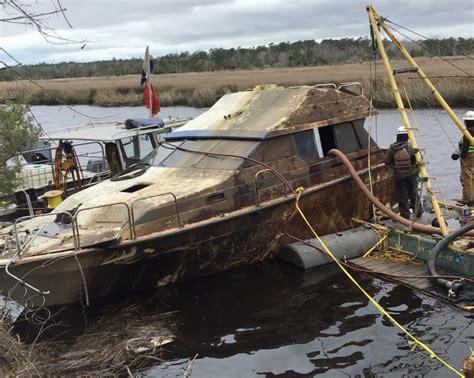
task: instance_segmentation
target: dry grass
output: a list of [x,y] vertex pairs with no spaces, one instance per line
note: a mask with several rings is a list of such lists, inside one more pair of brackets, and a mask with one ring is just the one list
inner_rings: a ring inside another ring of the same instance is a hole
[[0,321],[0,376],[55,376],[88,375],[99,376],[136,375],[145,371],[154,364],[165,362],[163,356],[169,343],[171,346],[175,339],[174,332],[176,317],[174,312],[149,315],[143,318],[142,309],[136,306],[118,307],[116,313],[99,319],[87,329],[85,333],[68,342],[54,341],[46,341],[29,344],[23,343],[7,330],[5,326]]
[[[173,74],[154,76],[153,81],[159,93],[162,105],[184,105],[200,107],[210,106],[226,91],[246,90],[259,84],[300,85],[311,85],[321,83],[338,83],[350,81],[359,81],[363,83],[365,95],[370,93],[370,72],[377,73],[377,92],[373,96],[379,106],[393,106],[392,94],[386,80],[385,67],[379,62],[371,71],[369,63],[297,68],[282,68],[274,69],[225,71]],[[139,77],[135,75],[126,76],[44,80],[38,82],[54,96],[70,104],[87,104],[105,106],[142,105],[142,95],[139,85]],[[452,77],[443,79],[433,78],[433,82],[451,105],[472,105],[474,98],[472,83],[469,79]],[[57,100],[39,90],[27,82],[0,82],[0,99],[23,99],[33,104],[58,104]],[[438,58],[419,58],[418,62],[427,75],[434,77],[439,76],[458,76],[463,74]],[[427,93],[415,73],[402,76],[401,82],[416,105],[426,105],[424,97]],[[472,71],[472,60],[463,57],[449,58],[468,72]],[[409,66],[405,61],[393,61],[394,69]]]
[[9,332],[7,325],[2,321],[0,321],[0,376],[35,376],[39,375],[36,365],[37,360],[36,356],[30,356],[29,348]]

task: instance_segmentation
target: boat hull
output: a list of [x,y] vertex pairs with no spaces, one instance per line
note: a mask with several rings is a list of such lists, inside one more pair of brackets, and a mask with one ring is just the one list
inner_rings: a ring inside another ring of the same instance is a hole
[[[34,287],[51,293],[43,296],[48,306],[70,303],[81,300],[98,298],[115,294],[126,294],[133,291],[154,288],[199,277],[253,263],[272,257],[285,245],[295,241],[290,235],[303,239],[313,236],[296,211],[294,198],[288,195],[237,211],[183,227],[111,246],[80,251],[76,256],[70,254],[62,256],[44,258],[36,257],[35,261],[15,263],[9,269]],[[370,219],[372,212],[371,203],[348,175],[316,186],[305,191],[300,200],[300,205],[308,219],[321,236],[354,227],[353,218]],[[26,290],[1,269],[0,284],[4,295],[23,303],[28,297],[30,306],[40,306],[43,301],[42,296],[35,295],[30,289]],[[393,177],[391,171],[383,167],[371,169],[375,192],[384,203],[393,201]],[[367,173],[361,176],[367,181]]]

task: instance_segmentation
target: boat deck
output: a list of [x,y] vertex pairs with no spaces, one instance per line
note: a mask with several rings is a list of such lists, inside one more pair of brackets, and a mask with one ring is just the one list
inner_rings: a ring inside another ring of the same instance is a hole
[[[412,259],[408,261],[394,261],[385,258],[363,257],[358,257],[347,262],[356,268],[367,270],[367,273],[375,276],[379,276],[384,279],[407,286],[412,289],[421,291],[428,295],[432,296],[464,309],[469,306],[474,305],[474,294],[471,290],[462,292],[459,296],[453,298],[447,296],[447,291],[435,285],[432,280],[425,278],[417,278],[412,276],[428,276],[427,265],[422,261]],[[437,268],[438,273],[442,275],[460,275],[445,269]],[[392,275],[397,277],[386,276],[384,273]],[[414,278],[409,278],[410,275]]]

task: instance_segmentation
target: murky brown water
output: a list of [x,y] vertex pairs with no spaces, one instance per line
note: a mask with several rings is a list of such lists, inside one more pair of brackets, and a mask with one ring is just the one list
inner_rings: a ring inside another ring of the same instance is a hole
[[[318,376],[336,377],[357,376],[380,376],[387,377],[416,376],[441,377],[452,376],[448,370],[421,350],[410,351],[410,346],[398,329],[391,325],[335,267],[316,270],[306,273],[274,260],[215,275],[132,298],[96,303],[87,311],[89,324],[103,315],[113,323],[120,314],[120,308],[136,305],[140,309],[135,319],[145,323],[156,313],[173,311],[175,342],[164,347],[162,356],[168,362],[152,365],[146,374],[150,376],[174,377],[182,376],[189,359],[197,355],[192,366],[191,377]],[[454,366],[459,368],[464,357],[469,354],[469,346],[474,347],[474,335],[473,316],[450,307],[435,299],[414,293],[405,287],[364,276],[357,276],[364,288],[377,299],[401,324]],[[430,163],[428,169],[432,175],[440,176],[438,182],[446,198],[455,198],[460,196],[459,163],[449,159],[460,134],[446,115],[440,111],[423,110],[416,115],[422,130],[421,144],[426,147]],[[387,110],[371,121],[373,134],[381,146],[386,147],[394,138],[395,131],[401,123],[397,111]],[[33,107],[36,116],[49,130],[70,125],[71,113],[66,109],[59,107]],[[103,109],[91,107],[79,107],[81,111],[94,115],[113,114],[113,118],[124,119],[130,115],[146,117],[146,111],[140,108]],[[198,115],[201,110],[189,108],[164,108],[164,115]],[[76,332],[81,332],[82,312],[74,309],[68,317]],[[83,121],[75,116],[74,125]],[[465,110],[457,109],[461,116]]]

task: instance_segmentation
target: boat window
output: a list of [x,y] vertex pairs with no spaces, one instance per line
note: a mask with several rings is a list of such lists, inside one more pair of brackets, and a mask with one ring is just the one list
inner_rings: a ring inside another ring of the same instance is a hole
[[334,132],[338,149],[345,153],[352,152],[360,149],[361,148],[358,136],[357,135],[351,122],[341,123],[343,124],[334,125],[333,128]]
[[324,127],[318,128],[319,135],[321,143],[323,154],[323,156],[327,156],[329,150],[334,149],[332,148],[337,148],[335,138],[333,132],[333,126],[328,126]]
[[[248,157],[253,150],[254,150],[258,143],[253,141],[220,140],[218,144],[210,152],[242,156]],[[233,170],[238,168],[244,161],[240,158],[228,157],[221,157],[205,156],[196,166],[196,168],[211,169]]]
[[[179,150],[175,150],[165,159],[160,164],[167,167],[179,167],[183,168],[195,166],[203,159],[205,155],[203,154],[196,153]],[[206,152],[211,151],[217,144],[220,140],[187,140],[181,144],[182,149],[183,148],[195,151]]]
[[166,143],[166,147],[162,145],[150,152],[150,154],[146,156],[143,160],[151,165],[155,166],[159,166],[163,160],[165,160],[169,155],[175,151],[174,149],[168,148],[166,148],[170,145],[179,146],[184,143],[182,142],[184,141],[180,141],[176,142],[168,142]]
[[[268,163],[287,157],[293,156],[295,154],[293,145],[291,135],[284,135],[282,136],[276,137],[269,139],[264,140],[260,142],[259,147],[252,155],[253,158],[260,161]],[[255,163],[247,162],[245,166],[250,166]]]
[[292,136],[295,152],[295,154],[307,163],[310,164],[314,163],[319,157],[315,142],[314,133],[312,129],[293,134]]
[[[362,148],[367,148],[368,144],[368,132],[365,130],[364,125],[365,119],[361,119],[352,122],[357,135],[361,144]],[[371,146],[375,146],[376,144],[372,137],[371,140]]]
[[[151,153],[147,158],[151,164],[155,166],[176,167],[186,168],[193,167],[201,169],[234,170],[238,168],[243,162],[241,158],[223,157],[216,157],[179,150],[171,150],[161,146]],[[172,144],[195,151],[231,154],[242,156],[249,156],[258,144],[258,142],[251,141],[231,140],[192,140],[180,141],[166,144]]]
[[127,165],[135,163],[141,160],[153,150],[153,145],[151,139],[151,135],[147,134],[143,134],[141,135],[137,135],[132,137],[128,137],[120,139],[121,144],[123,149],[124,156],[127,161]]

